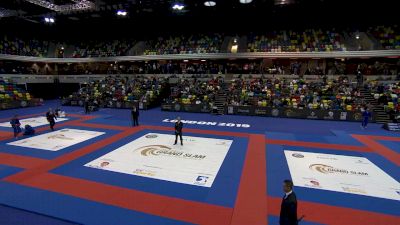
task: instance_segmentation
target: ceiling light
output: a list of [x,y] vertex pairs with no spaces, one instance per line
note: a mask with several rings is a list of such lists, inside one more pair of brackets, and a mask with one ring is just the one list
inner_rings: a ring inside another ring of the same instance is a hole
[[184,9],[185,6],[183,4],[179,3],[175,3],[172,7],[172,9],[180,11]]
[[186,59],[184,60],[183,61],[183,62],[187,62],[190,61]]
[[247,4],[252,2],[252,0],[239,0],[239,2],[243,4]]
[[126,16],[127,14],[128,13],[124,10],[118,10],[116,14],[119,16]]
[[49,17],[45,17],[44,20],[46,23],[54,23],[55,22],[54,18]]
[[212,7],[216,5],[216,2],[214,1],[206,1],[205,0],[204,5],[208,7]]

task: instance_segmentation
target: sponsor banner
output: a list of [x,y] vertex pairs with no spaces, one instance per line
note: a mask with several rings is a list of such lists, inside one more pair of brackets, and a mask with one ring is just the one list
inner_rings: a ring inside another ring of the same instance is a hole
[[295,186],[333,191],[376,197],[395,200],[400,200],[400,183],[394,179],[366,158],[362,157],[304,152],[285,150],[285,154],[289,168],[291,176]]
[[[325,110],[321,109],[315,110],[311,109],[281,108],[264,107],[254,106],[236,106],[230,105],[226,107],[227,114],[239,115],[262,116],[275,117],[294,118],[307,119],[330,120],[358,121],[361,121],[362,117],[362,113],[360,112],[341,111],[335,110]],[[204,106],[200,105],[187,105],[181,104],[175,103],[177,104],[162,104],[161,109],[167,111],[174,111],[197,112],[210,112],[211,110],[207,105],[205,111]],[[374,121],[374,118],[371,120]]]
[[207,104],[181,104],[178,103],[174,104],[163,104],[161,105],[161,109],[165,111],[173,111],[194,112],[203,112],[207,113],[211,112],[211,109],[209,105]]
[[7,109],[19,108],[24,107],[31,107],[35,106],[42,105],[42,103],[40,99],[32,99],[28,101],[24,100],[18,101],[20,100],[6,100],[0,103],[0,110]]
[[[24,129],[25,125],[29,125],[33,127],[37,127],[49,124],[46,117],[44,116],[40,116],[42,117],[37,117],[22,119],[20,120],[21,126],[22,129],[23,127]],[[2,122],[1,124],[0,122],[0,127],[11,127],[10,122]],[[65,121],[70,119],[64,117],[62,118],[57,118],[56,122],[60,122]]]
[[385,123],[383,127],[385,129],[391,131],[400,131],[400,123]]
[[43,150],[53,151],[57,151],[96,137],[105,134],[104,132],[98,132],[85,130],[71,129],[68,128],[60,130],[28,138],[12,142],[6,144],[15,146],[33,148]]
[[232,143],[232,140],[184,136],[183,141],[184,146],[178,145],[172,145],[175,139],[174,135],[154,133],[149,133],[97,159],[84,165],[88,167],[150,178],[198,186],[211,187],[226,156]]

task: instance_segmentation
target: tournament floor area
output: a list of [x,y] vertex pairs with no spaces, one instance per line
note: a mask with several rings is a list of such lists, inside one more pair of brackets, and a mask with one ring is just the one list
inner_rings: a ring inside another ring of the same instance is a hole
[[[52,132],[42,118],[48,108],[57,106],[58,102],[49,100],[45,106],[40,107],[0,111],[0,224],[58,225],[69,224],[112,225],[183,225],[190,224],[213,225],[257,225],[278,224],[283,180],[290,179],[294,181],[298,202],[298,216],[304,215],[301,225],[329,224],[334,225],[391,225],[400,224],[400,135],[382,129],[380,124],[370,124],[367,129],[360,129],[360,123],[220,115],[162,112],[159,108],[140,112],[139,127],[131,127],[130,110],[118,109],[103,109],[86,116],[80,107],[62,107],[67,114],[65,119],[57,121],[56,130]],[[38,133],[34,136],[14,140],[8,122],[14,114],[18,114],[22,122],[34,124]],[[179,116],[185,121],[183,146],[174,144],[173,126],[174,119]]]

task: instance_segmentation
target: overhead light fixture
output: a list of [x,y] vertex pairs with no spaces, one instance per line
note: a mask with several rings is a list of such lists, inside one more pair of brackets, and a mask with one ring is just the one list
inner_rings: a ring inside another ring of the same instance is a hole
[[180,11],[183,10],[185,6],[183,4],[179,3],[175,3],[172,7],[173,11],[174,10]]
[[55,22],[54,18],[49,17],[45,17],[44,20],[46,23],[54,23]]
[[206,1],[205,0],[204,5],[208,7],[212,7],[216,5],[216,2],[214,1]]
[[187,62],[190,61],[186,59],[184,60],[183,61],[183,62]]
[[127,14],[128,13],[124,10],[118,10],[116,14],[119,16],[126,16]]
[[68,13],[76,11],[88,10],[94,8],[95,4],[92,2],[88,0],[72,0],[70,1],[74,3],[73,4],[69,4],[59,5],[52,3],[55,1],[43,0],[25,0],[33,4],[58,12],[64,12]]
[[204,62],[207,60],[203,59],[200,61]]
[[252,0],[239,0],[240,3],[244,4],[248,4],[252,2]]
[[275,0],[274,3],[274,4],[279,6],[280,5],[289,5],[295,3],[295,1],[293,0]]

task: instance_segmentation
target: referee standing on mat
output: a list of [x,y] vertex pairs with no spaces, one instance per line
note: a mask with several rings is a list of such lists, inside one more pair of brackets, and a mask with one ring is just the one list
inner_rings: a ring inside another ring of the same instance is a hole
[[135,126],[139,126],[138,119],[139,115],[139,111],[135,105],[134,105],[131,112],[132,118],[132,123],[133,121],[132,125]]
[[181,121],[179,116],[177,119],[177,122],[175,124],[175,141],[174,145],[176,145],[177,144],[178,136],[180,137],[181,145],[183,145],[183,141],[182,134],[183,123]]

